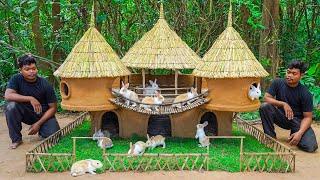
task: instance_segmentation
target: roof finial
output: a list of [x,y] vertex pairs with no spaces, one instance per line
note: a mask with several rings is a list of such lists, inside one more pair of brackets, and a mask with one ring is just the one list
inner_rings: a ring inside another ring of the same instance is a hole
[[94,27],[95,26],[95,22],[94,9],[94,0],[93,1],[91,14],[90,27]]
[[160,3],[160,17],[158,18],[163,19],[164,19],[163,5],[162,0]]
[[228,15],[228,20],[227,27],[232,27],[232,5],[231,1],[233,0],[229,0],[230,2],[229,10]]

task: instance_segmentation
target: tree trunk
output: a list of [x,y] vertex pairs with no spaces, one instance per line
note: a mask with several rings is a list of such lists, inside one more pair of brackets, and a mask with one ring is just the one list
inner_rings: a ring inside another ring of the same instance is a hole
[[[53,41],[56,42],[60,42],[60,36],[59,31],[61,27],[60,14],[60,0],[54,0],[52,6],[52,16],[53,22],[52,20],[53,32]],[[60,43],[55,43],[55,46],[53,47],[52,54],[52,60],[59,63],[61,59],[61,48],[57,45]]]
[[[35,45],[38,55],[42,57],[46,57],[47,54],[44,47],[42,35],[40,28],[40,15],[39,10],[43,3],[42,1],[38,1],[37,6],[38,7],[34,10],[33,15],[34,19],[32,25],[32,30],[34,37]],[[42,61],[41,60],[38,64],[40,69],[46,71],[50,70],[48,74],[52,74],[52,71],[49,63]]]
[[279,30],[279,0],[264,0],[263,2],[262,13],[262,22],[265,28],[265,29],[261,31],[260,36],[259,58],[260,60],[264,58],[268,58],[271,62],[271,66],[267,69],[269,72],[272,78],[275,78],[276,76],[280,61],[279,54],[278,44],[279,40],[278,34]]

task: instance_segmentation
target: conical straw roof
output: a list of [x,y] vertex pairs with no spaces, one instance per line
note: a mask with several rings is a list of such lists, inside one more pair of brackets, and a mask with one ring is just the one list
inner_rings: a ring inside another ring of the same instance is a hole
[[93,5],[91,18],[90,27],[85,33],[78,43],[74,47],[64,62],[54,73],[55,76],[63,77],[68,78],[89,78],[110,77],[125,76],[130,74],[130,72],[120,60],[119,56],[114,52],[112,48],[94,26],[94,7]]
[[163,6],[161,2],[160,9],[160,18],[151,30],[146,33],[142,38],[131,47],[122,60],[124,64],[128,67],[136,68],[155,69],[194,69],[201,61],[198,55],[171,29],[168,24],[164,18],[163,10]]
[[228,17],[228,23],[227,28],[223,31],[207,53],[203,56],[203,63],[198,65],[196,69],[193,70],[193,75],[201,77],[214,78],[232,78],[255,77],[265,77],[269,75],[262,66],[248,47],[246,43],[242,39],[238,32],[232,27],[232,7],[230,1],[230,7]]

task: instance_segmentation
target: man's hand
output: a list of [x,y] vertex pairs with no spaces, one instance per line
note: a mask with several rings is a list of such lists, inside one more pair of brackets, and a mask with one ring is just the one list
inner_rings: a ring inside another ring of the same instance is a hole
[[293,119],[294,115],[292,108],[285,102],[284,101],[283,109],[284,107],[285,114],[288,119],[291,120]]
[[40,126],[38,123],[35,123],[30,126],[28,135],[33,135],[39,132]]
[[291,142],[288,143],[291,145],[297,145],[300,141],[302,136],[302,132],[301,134],[298,130],[298,132],[291,134],[291,136],[287,139]]
[[31,105],[33,106],[34,110],[37,114],[40,114],[42,111],[42,107],[40,103],[36,98],[32,97],[31,96],[30,101]]

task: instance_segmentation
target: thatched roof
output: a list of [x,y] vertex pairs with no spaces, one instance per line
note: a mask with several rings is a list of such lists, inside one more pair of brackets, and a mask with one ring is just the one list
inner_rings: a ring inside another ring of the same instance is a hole
[[203,63],[197,66],[197,68],[193,70],[193,75],[201,77],[214,78],[231,78],[254,77],[265,77],[269,75],[256,58],[240,35],[232,26],[232,7],[230,2],[230,7],[228,17],[228,23],[227,27],[220,35],[214,43],[208,52],[204,55],[203,59]]
[[160,18],[151,30],[146,33],[140,40],[133,45],[122,59],[123,63],[128,67],[136,68],[157,69],[159,68],[164,69],[194,69],[201,61],[198,55],[171,29],[168,24],[164,18],[163,10],[163,6],[161,2],[160,11]]
[[130,74],[130,72],[120,60],[119,56],[114,52],[112,48],[94,26],[94,12],[92,12],[90,27],[85,33],[78,43],[74,47],[64,62],[54,73],[55,76],[63,77],[68,78],[89,78],[110,77],[125,76]]

